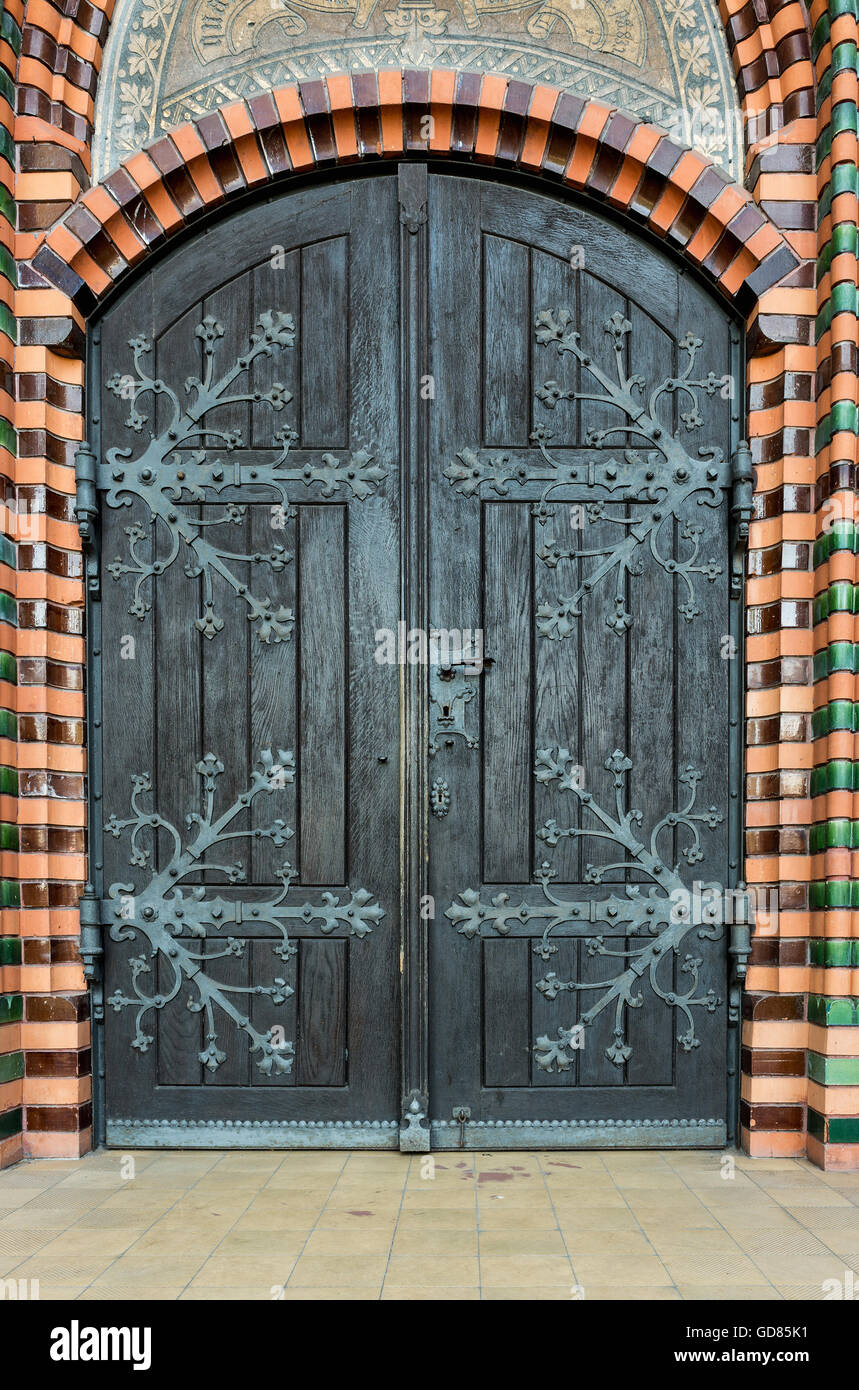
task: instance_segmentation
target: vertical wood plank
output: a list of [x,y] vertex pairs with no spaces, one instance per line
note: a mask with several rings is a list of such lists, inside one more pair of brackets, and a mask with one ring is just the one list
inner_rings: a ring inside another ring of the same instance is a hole
[[520,243],[492,236],[483,236],[484,288],[483,352],[484,358],[483,439],[486,446],[527,444],[530,418],[529,383],[530,337],[530,254],[528,248]]
[[344,568],[345,524],[342,506],[299,508],[299,633],[301,706],[299,746],[300,858],[302,884],[336,884],[346,881],[346,650],[346,601]]
[[484,1083],[487,1087],[506,1086],[528,1086],[530,1074],[530,1045],[528,940],[514,938],[507,940],[485,940],[482,944],[483,965]]
[[488,882],[526,882],[530,880],[532,751],[531,746],[532,702],[531,650],[532,590],[531,524],[528,506],[511,503],[487,504],[484,509],[484,537],[485,601],[484,632],[485,655],[495,660],[483,678],[484,730],[484,814],[483,831],[484,881]]
[[300,1086],[342,1086],[346,1084],[347,989],[347,962],[348,942],[330,938],[326,940],[302,940],[299,952],[298,1049],[296,1083]]
[[349,445],[348,340],[349,333],[347,243],[343,237],[305,247],[302,252],[301,277],[302,319],[301,354],[301,409],[302,447],[307,448],[345,448]]

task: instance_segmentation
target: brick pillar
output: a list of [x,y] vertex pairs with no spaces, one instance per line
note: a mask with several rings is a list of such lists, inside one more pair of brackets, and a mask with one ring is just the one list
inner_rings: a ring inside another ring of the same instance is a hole
[[811,12],[817,80],[818,257],[816,495],[814,729],[811,968],[808,1007],[809,1082],[808,1087],[808,1154],[823,1167],[859,1167],[859,785],[856,732],[859,728],[859,625],[859,579],[856,519],[857,457],[857,342],[857,255],[859,251],[859,187],[857,125],[857,47],[859,11],[856,0],[815,0]]

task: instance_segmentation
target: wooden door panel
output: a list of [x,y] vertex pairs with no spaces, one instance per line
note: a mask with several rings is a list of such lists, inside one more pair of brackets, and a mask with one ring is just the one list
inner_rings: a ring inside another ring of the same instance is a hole
[[[704,874],[724,888],[736,882],[736,850],[729,845],[729,807],[736,774],[728,758],[732,665],[724,659],[726,635],[738,632],[730,585],[730,461],[734,440],[729,384],[737,375],[728,319],[663,255],[637,244],[604,219],[518,191],[439,177],[431,182],[430,319],[433,369],[440,382],[455,359],[458,379],[438,393],[431,419],[431,604],[434,623],[450,627],[479,611],[488,663],[482,674],[431,679],[434,719],[433,774],[449,786],[449,809],[431,824],[430,882],[436,909],[431,956],[431,1088],[434,1143],[457,1146],[466,1107],[465,1144],[604,1143],[622,1131],[624,1143],[721,1143],[726,1133],[726,935],[674,921],[671,906]],[[469,358],[458,356],[469,324],[480,324]],[[459,699],[458,728],[444,721]]]
[[[397,1137],[399,893],[397,835],[398,674],[373,662],[375,628],[399,611],[398,227],[393,179],[375,185],[300,195],[229,220],[155,268],[101,324],[101,361],[134,381],[164,382],[129,400],[105,370],[100,440],[104,574],[101,701],[104,750],[102,906],[111,931],[106,959],[107,1133],[110,1142],[249,1142],[393,1145]],[[127,340],[136,334],[149,340],[135,363]],[[366,234],[378,214],[387,214],[385,236]],[[188,416],[209,391],[214,396],[200,418]]]

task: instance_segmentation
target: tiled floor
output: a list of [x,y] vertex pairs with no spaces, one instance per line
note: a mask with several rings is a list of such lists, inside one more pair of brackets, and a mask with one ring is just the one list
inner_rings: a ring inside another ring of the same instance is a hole
[[859,1280],[859,1174],[823,1173],[800,1159],[763,1161],[714,1153],[549,1153],[405,1155],[356,1153],[101,1152],[78,1162],[30,1162],[0,1173],[0,1275],[39,1282],[40,1298],[285,1299],[632,1299],[822,1299],[826,1280]]

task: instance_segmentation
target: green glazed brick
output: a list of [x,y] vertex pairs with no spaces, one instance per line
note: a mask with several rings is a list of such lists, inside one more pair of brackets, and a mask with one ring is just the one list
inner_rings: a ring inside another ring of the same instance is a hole
[[12,1137],[22,1132],[22,1109],[19,1107],[0,1114],[0,1140]]
[[10,282],[13,287],[17,287],[17,272],[16,261],[6,246],[0,243],[0,273]]
[[831,93],[832,79],[832,70],[829,66],[819,77],[817,85],[817,91],[816,108],[818,112],[822,109],[823,105]]
[[22,38],[20,28],[9,13],[4,8],[0,13],[0,36],[7,41],[17,56],[20,55]]
[[10,228],[15,228],[16,222],[16,208],[14,199],[9,191],[4,185],[0,185],[0,212],[9,224]]
[[812,59],[816,61],[824,47],[828,43],[831,29],[829,16],[825,11],[818,20],[813,32],[811,41]]
[[812,768],[811,779],[811,793],[812,797],[820,795],[827,790],[828,774],[826,765]]
[[825,1141],[826,1118],[810,1107],[808,1109],[808,1133],[821,1142]]
[[0,1085],[20,1079],[24,1076],[24,1052],[16,1052],[0,1056]]
[[8,966],[20,964],[21,960],[21,942],[19,938],[15,937],[0,937],[0,965]]
[[853,42],[848,40],[836,45],[832,51],[831,69],[833,74],[843,71],[857,71],[857,45]]
[[16,881],[6,880],[0,880],[0,907],[7,908],[16,908],[20,907],[20,886]]
[[833,242],[831,240],[823,247],[818,256],[816,264],[816,284],[818,287],[830,269],[834,254]]
[[837,103],[832,109],[831,122],[832,136],[847,131],[856,132],[859,125],[859,113],[854,103],[846,100]]
[[846,1118],[830,1117],[828,1121],[828,1141],[832,1144],[854,1144],[859,1143],[859,1118]]
[[846,15],[859,19],[859,0],[829,0],[828,10],[829,16],[833,19]]
[[809,1060],[808,1072],[810,1079],[824,1085],[847,1086],[859,1086],[859,1058],[840,1058],[826,1057],[814,1052],[809,1052]]
[[[847,998],[810,995],[808,1001],[808,1017],[810,1022],[827,1027],[856,1027],[859,1023],[859,1001]],[[859,1052],[859,1038],[857,1038],[857,1052]]]
[[822,167],[831,153],[833,133],[831,123],[821,132],[816,141],[815,148],[815,168],[818,173]]
[[[818,342],[830,328],[833,314],[832,302],[830,298],[821,309],[815,318],[815,341]],[[820,423],[817,428],[816,437],[820,442],[825,443],[831,438],[832,428],[830,419],[827,415]],[[821,199],[819,206],[822,210],[823,199]]]
[[0,563],[6,564],[13,569],[17,568],[17,558],[15,544],[11,539],[5,536],[0,536]]
[[10,653],[0,649],[0,679],[8,682],[12,684],[17,684],[17,667],[15,657]]
[[852,883],[848,878],[841,880],[830,880],[826,881],[825,906],[831,909],[849,909],[852,901]]
[[17,625],[17,609],[15,599],[9,594],[4,591],[0,590],[0,622],[5,622],[12,626]]
[[811,910],[816,911],[823,910],[825,903],[825,886],[821,881],[815,880],[809,884],[809,903]]
[[825,790],[854,790],[854,763],[845,759],[831,760],[825,767]]
[[[840,223],[833,229],[829,245],[832,258],[841,254],[859,254],[859,228],[854,224]],[[849,106],[853,103],[844,103]]]
[[12,851],[17,851],[19,847],[19,831],[18,826],[7,822],[0,822],[0,849]]
[[5,333],[13,343],[17,343],[17,323],[14,315],[11,309],[0,301],[0,332]]
[[5,765],[0,765],[0,794],[12,796],[17,796],[18,792],[18,775],[16,769]]
[[810,943],[810,963],[814,966],[829,968],[851,968],[859,963],[859,940],[840,939],[812,939]]
[[[857,288],[854,284],[842,281],[832,287],[831,302],[833,316],[843,313],[857,314]],[[834,430],[855,430],[856,422],[856,406],[846,401],[839,401],[832,407]]]
[[19,994],[0,995],[0,1025],[22,1021],[23,1015],[23,996]]
[[11,710],[0,708],[0,737],[5,737],[15,740],[17,737],[17,715]]
[[13,454],[17,452],[17,435],[11,423],[3,417],[0,417],[0,445]]

